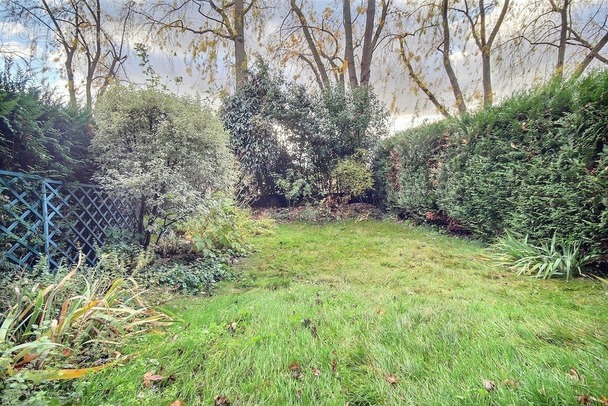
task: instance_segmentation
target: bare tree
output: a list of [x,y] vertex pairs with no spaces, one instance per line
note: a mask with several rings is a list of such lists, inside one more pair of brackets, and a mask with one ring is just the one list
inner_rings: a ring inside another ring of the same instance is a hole
[[[510,0],[503,0],[502,5],[497,1],[491,1],[487,3],[485,0],[478,0],[477,7],[471,7],[468,0],[464,0],[463,3],[464,8],[455,8],[453,9],[463,14],[470,25],[471,33],[476,45],[480,51],[482,67],[483,100],[485,106],[489,106],[493,103],[492,68],[492,62],[491,58],[494,43],[500,29],[503,24],[510,5]],[[490,30],[487,23],[489,10],[500,7],[500,13],[493,26]],[[448,0],[443,0],[446,10]]]
[[412,79],[416,85],[428,98],[431,102],[442,115],[447,118],[451,117],[448,108],[441,102],[427,83],[423,80],[421,76],[414,68],[411,61],[413,56],[407,49],[406,43],[407,33],[396,37],[399,43],[399,55],[405,66],[408,72],[408,74]]
[[466,113],[467,109],[466,105],[458,79],[452,66],[450,57],[451,47],[451,37],[448,14],[449,8],[449,0],[442,0],[441,9],[441,23],[443,38],[442,46],[439,49],[442,54],[442,58],[444,67],[450,82],[452,91],[456,101],[456,105],[460,114]]
[[[271,51],[281,54],[288,60],[302,61],[313,73],[320,87],[326,87],[333,81],[337,83],[346,83],[346,75],[348,75],[348,82],[351,88],[369,84],[372,70],[373,55],[384,38],[384,31],[392,0],[381,0],[379,7],[374,0],[366,0],[363,6],[357,8],[353,18],[351,0],[336,0],[333,7],[328,7],[320,12],[309,4],[302,0],[290,0],[290,9],[281,27],[277,44]],[[357,17],[365,15],[362,34],[357,37],[359,26]],[[341,15],[334,10],[342,10]]]
[[215,62],[221,46],[230,44],[232,46],[233,66],[237,87],[245,81],[248,64],[248,58],[245,40],[246,17],[252,13],[258,1],[254,0],[247,1],[243,0],[226,1],[222,0],[187,0],[182,2],[171,2],[159,1],[148,6],[145,10],[141,12],[158,32],[165,32],[169,34],[163,38],[156,38],[164,45],[171,41],[178,42],[185,38],[189,38],[189,49],[195,58],[202,54],[207,62],[201,66],[203,73],[207,73]]
[[[301,7],[297,4],[296,0],[290,0],[291,11],[296,15],[305,40],[313,59],[314,65],[305,54],[299,54],[298,57],[306,62],[313,72],[320,87],[326,87],[330,83],[328,74],[321,56],[324,51],[317,46],[323,42],[317,41],[316,40],[313,35],[312,30],[305,15]],[[322,26],[319,30],[322,33],[327,33]],[[333,63],[333,58],[325,57],[331,61]]]
[[5,0],[5,19],[20,22],[28,26],[42,29],[50,40],[47,51],[56,48],[60,51],[63,62],[63,72],[66,78],[70,105],[74,106],[78,105],[79,79],[83,83],[86,107],[91,108],[96,95],[103,93],[109,84],[116,78],[126,59],[126,51],[125,47],[127,28],[132,16],[132,4],[128,3],[120,7],[112,4],[113,10],[103,9],[101,0],[71,0],[63,2],[52,2],[48,0],[29,0],[23,1]]
[[[431,0],[417,4],[411,9],[400,9],[398,12],[400,24],[396,27],[392,37],[398,44],[397,52],[416,88],[421,90],[440,113],[447,118],[451,115],[446,104],[441,100],[441,96],[448,91],[452,94],[458,114],[464,114],[467,110],[467,105],[458,76],[452,64],[452,31],[450,25],[453,21],[449,0]],[[439,69],[444,71],[449,83],[446,88],[441,85],[442,79]],[[421,68],[415,69],[414,63],[421,60],[426,61]],[[433,66],[438,54],[441,67]],[[430,81],[424,77],[434,77]],[[411,42],[414,46],[410,47]]]
[[601,53],[608,42],[608,6],[605,1],[587,0],[537,0],[527,3],[520,13],[525,17],[520,32],[513,38],[518,45],[523,45],[541,54],[549,54],[555,50],[553,75],[561,80],[565,74],[580,76],[594,60],[604,64],[608,63],[608,58]]

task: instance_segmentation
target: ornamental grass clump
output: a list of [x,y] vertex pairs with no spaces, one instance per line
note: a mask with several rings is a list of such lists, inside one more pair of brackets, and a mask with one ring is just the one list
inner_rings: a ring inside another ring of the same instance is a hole
[[80,262],[58,282],[47,286],[37,283],[26,288],[14,288],[13,304],[3,317],[0,326],[0,379],[0,394],[9,386],[11,380],[36,382],[74,379],[130,358],[120,353],[120,344],[125,337],[140,334],[157,325],[169,321],[167,316],[148,307],[140,296],[141,292],[134,280],[120,278],[112,280],[84,267]]
[[579,242],[573,241],[558,241],[556,232],[550,242],[539,245],[534,245],[529,242],[527,234],[523,239],[517,238],[509,234],[500,238],[494,246],[496,251],[494,258],[498,264],[505,266],[520,275],[528,275],[538,278],[565,277],[567,281],[574,276],[583,274],[583,269],[597,259],[595,255],[583,253]]

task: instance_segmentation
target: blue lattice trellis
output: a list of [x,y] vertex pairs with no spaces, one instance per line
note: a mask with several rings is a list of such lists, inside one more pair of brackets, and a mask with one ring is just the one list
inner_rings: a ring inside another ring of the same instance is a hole
[[68,184],[35,176],[5,171],[0,171],[0,251],[8,261],[24,268],[30,268],[42,254],[47,256],[50,268],[54,268],[63,260],[73,263],[77,260],[79,251],[83,252],[88,263],[93,264],[96,259],[95,248],[102,246],[110,228],[119,232],[134,232],[137,228],[136,218],[130,205],[118,198],[109,196],[95,185],[77,184]]

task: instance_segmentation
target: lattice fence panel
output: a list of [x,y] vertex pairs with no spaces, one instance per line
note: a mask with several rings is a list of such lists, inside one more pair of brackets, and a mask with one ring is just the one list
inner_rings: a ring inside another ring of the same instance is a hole
[[79,252],[83,252],[88,263],[93,264],[96,260],[96,249],[102,246],[110,231],[122,234],[135,232],[137,225],[135,213],[131,206],[126,202],[108,195],[95,185],[69,184],[14,172],[0,171],[0,252],[5,260],[20,267],[29,268],[43,255],[47,255],[49,267],[56,268],[63,260],[73,264],[77,259]]

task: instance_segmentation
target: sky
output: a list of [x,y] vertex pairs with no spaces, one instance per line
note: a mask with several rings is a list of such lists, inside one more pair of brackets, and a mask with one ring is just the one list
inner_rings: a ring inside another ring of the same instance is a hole
[[[124,78],[136,83],[145,84],[146,77],[138,59],[133,52],[136,42],[146,43],[152,67],[166,86],[173,91],[182,94],[195,93],[207,98],[217,105],[219,91],[229,89],[233,81],[231,70],[221,62],[224,56],[231,57],[221,49],[218,56],[219,63],[212,82],[185,61],[190,53],[188,37],[183,39],[180,47],[173,44],[161,48],[142,25],[128,37],[128,45],[131,50],[123,72]],[[441,118],[426,96],[416,89],[394,51],[397,43],[385,41],[376,52],[372,72],[372,84],[380,97],[391,110],[393,118],[393,129],[398,130]],[[544,66],[550,69],[555,53],[545,54],[531,52],[522,47],[519,56],[496,52],[493,80],[497,99],[507,97],[542,81]],[[0,50],[5,53],[9,51],[17,55],[25,55],[32,51],[45,61],[44,67],[40,64],[34,65],[49,84],[56,86],[59,94],[65,90],[65,81],[57,72],[61,67],[61,54],[56,50],[49,51],[44,45],[50,40],[44,31],[5,21],[0,24]],[[479,89],[480,65],[473,39],[455,33],[464,28],[462,20],[455,20],[450,24],[454,36],[451,59],[466,95],[478,101],[469,104],[474,108],[479,105]],[[437,44],[432,37],[432,29],[425,35],[409,40],[410,49],[421,57],[414,65],[444,102],[453,107],[453,100],[441,62],[441,55],[434,48]],[[263,45],[277,37],[278,30],[285,16],[287,0],[282,0],[286,4],[279,3],[272,16],[264,21],[259,43],[255,32],[247,32],[246,41],[251,64],[256,54],[268,55]],[[310,75],[298,65],[279,63],[276,57],[267,58],[272,68],[283,71],[289,80],[297,73],[301,82],[314,84]],[[589,10],[604,12],[596,20],[608,15],[608,10],[602,1],[586,0],[586,6],[573,15],[575,19],[588,20]],[[502,29],[505,38],[522,26],[526,14],[514,10],[507,18]],[[334,4],[334,0],[317,0],[308,3],[318,12]],[[531,2],[514,0],[516,10]],[[489,24],[493,22],[497,14],[496,9],[490,13]],[[403,5],[406,0],[395,0],[396,5]],[[38,44],[34,51],[26,44]],[[183,78],[179,83],[174,82],[176,77]],[[574,65],[577,59],[569,58]]]

